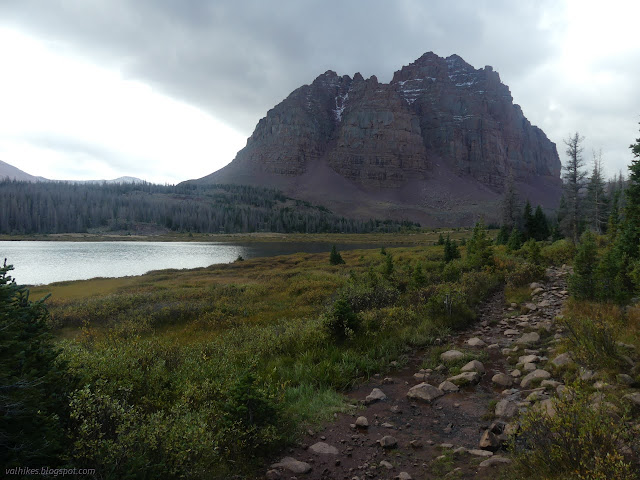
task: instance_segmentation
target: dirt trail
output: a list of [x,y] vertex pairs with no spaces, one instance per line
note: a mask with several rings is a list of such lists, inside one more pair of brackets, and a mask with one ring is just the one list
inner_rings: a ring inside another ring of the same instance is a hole
[[[495,294],[479,308],[478,321],[469,329],[444,340],[460,351],[481,353],[484,372],[478,384],[461,386],[458,392],[446,393],[430,402],[412,400],[407,397],[408,390],[423,381],[415,375],[420,372],[425,352],[418,352],[406,367],[385,378],[376,376],[347,394],[354,404],[362,405],[354,415],[339,414],[334,422],[317,432],[309,432],[300,446],[288,450],[285,460],[269,468],[265,475],[267,479],[351,480],[409,478],[418,479],[450,478],[457,479],[487,479],[495,476],[496,470],[509,461],[505,452],[498,447],[496,439],[518,409],[526,408],[535,400],[529,395],[535,390],[539,401],[544,401],[557,385],[550,377],[544,383],[547,389],[531,387],[524,378],[533,371],[540,371],[553,355],[545,350],[563,331],[555,322],[567,297],[565,268],[549,268],[546,281],[533,286],[532,302],[522,305],[505,305],[503,292]],[[443,368],[426,373],[425,382],[438,388],[449,376]],[[496,373],[503,373],[515,383],[510,387],[497,385],[492,379]],[[375,388],[380,389],[387,398],[366,404],[366,398]],[[528,365],[508,364],[508,357],[517,359],[529,355]],[[389,435],[397,444],[391,448],[384,448],[379,441]],[[354,425],[358,416],[366,417],[369,428],[359,428]],[[495,444],[480,450],[479,443],[483,434]],[[473,338],[480,338],[484,344],[474,347],[466,342]],[[495,423],[492,435],[484,433]],[[521,372],[520,376],[513,372],[517,367]]]

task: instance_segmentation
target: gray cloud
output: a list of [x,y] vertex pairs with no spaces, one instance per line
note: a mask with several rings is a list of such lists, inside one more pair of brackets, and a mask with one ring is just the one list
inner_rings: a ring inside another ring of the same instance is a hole
[[[585,98],[583,89],[569,85],[547,68],[559,60],[559,46],[567,25],[565,8],[557,1],[425,1],[416,0],[320,1],[278,0],[213,1],[201,0],[108,0],[43,2],[39,0],[5,0],[0,6],[0,24],[11,25],[59,44],[59,48],[110,66],[175,97],[200,107],[249,136],[259,118],[296,88],[328,69],[351,75],[358,71],[366,77],[375,74],[382,81],[389,81],[393,72],[430,50],[442,56],[457,53],[477,68],[492,64],[532,122],[545,130],[563,156],[562,140],[575,130],[583,131],[596,147],[618,152],[620,168],[629,161],[622,152],[632,140],[628,133],[637,131],[636,125],[621,127],[640,107],[627,100],[640,98],[637,83],[640,59],[617,58],[614,53],[602,68],[618,72],[628,84],[628,90],[607,93],[596,98]],[[607,128],[592,127],[599,115],[606,116]],[[555,97],[561,110],[551,112],[548,105]]]

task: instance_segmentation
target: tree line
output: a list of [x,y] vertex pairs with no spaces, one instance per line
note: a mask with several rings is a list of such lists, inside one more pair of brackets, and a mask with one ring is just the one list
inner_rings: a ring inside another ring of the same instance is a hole
[[183,184],[174,186],[145,183],[139,184],[73,184],[61,182],[44,182],[34,183],[3,180],[0,184],[0,234],[38,234],[136,231],[145,226],[181,232],[206,233],[243,233],[263,231],[285,233],[324,233],[337,232],[350,233],[393,232],[418,228],[419,224],[407,221],[349,219],[335,215],[324,207],[293,199],[274,189],[235,185],[203,185]]

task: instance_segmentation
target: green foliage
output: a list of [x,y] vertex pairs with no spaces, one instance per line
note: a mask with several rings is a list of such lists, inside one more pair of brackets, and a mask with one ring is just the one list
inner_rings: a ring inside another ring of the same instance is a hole
[[594,236],[589,230],[582,235],[580,243],[577,248],[574,264],[574,272],[569,279],[569,287],[573,296],[578,299],[591,299],[595,298],[596,289],[595,291],[596,279],[594,275],[597,264],[597,248]]
[[387,254],[382,268],[382,273],[385,278],[388,279],[393,275],[394,269],[393,259],[391,254]]
[[437,241],[437,245],[444,245],[445,241],[444,242],[444,237],[442,233],[440,233]]
[[523,217],[524,237],[525,239],[534,238],[535,233],[535,228],[533,212],[532,207],[528,199],[523,210]]
[[525,258],[530,264],[535,265],[540,265],[542,261],[541,248],[538,242],[536,242],[534,238],[531,238],[525,242],[521,249],[523,253]]
[[521,430],[512,447],[516,455],[514,468],[509,478],[528,479],[599,480],[632,480],[637,478],[633,461],[640,452],[637,438],[629,426],[625,424],[625,418],[613,417],[605,401],[594,406],[585,388],[570,388],[563,396],[553,401],[554,415],[548,415],[539,408],[533,408],[521,418]]
[[522,239],[522,235],[517,227],[514,227],[511,231],[510,235],[506,244],[508,253],[519,250],[521,248],[523,240]]
[[451,241],[448,234],[444,244],[444,259],[445,263],[448,263],[455,259],[460,258],[460,253],[457,245],[455,241]]
[[426,283],[426,277],[423,270],[422,264],[421,262],[417,262],[413,270],[411,282],[414,287],[418,288],[422,286]]
[[510,229],[507,225],[502,225],[496,238],[496,244],[499,245],[506,245],[508,241],[510,233]]
[[8,274],[14,267],[8,266],[0,266],[0,464],[6,467],[46,465],[53,466],[60,465],[65,440],[64,429],[68,414],[66,406],[66,396],[70,384],[67,378],[65,365],[58,360],[59,350],[55,347],[47,324],[48,312],[43,301],[33,302],[29,300],[29,292],[25,287],[17,285]]
[[330,255],[329,261],[331,265],[335,265],[344,264],[345,262],[340,254],[337,250],[335,245],[333,245]]
[[356,313],[354,312],[346,298],[340,298],[334,302],[329,314],[325,316],[323,326],[331,337],[335,340],[341,342],[353,336],[358,329],[360,325],[359,319]]
[[538,281],[544,276],[544,268],[539,265],[526,262],[515,264],[506,274],[506,283],[507,287],[512,288],[523,287],[521,286],[529,285],[531,282]]
[[576,248],[574,244],[566,239],[555,240],[551,245],[545,245],[541,250],[541,255],[545,263],[549,265],[554,265],[558,266],[570,263],[574,257]]
[[486,266],[492,266],[494,263],[493,253],[494,254],[491,240],[488,236],[484,223],[481,221],[475,224],[472,236],[467,245],[467,253],[466,260],[469,266],[476,269],[480,269]]
[[536,208],[533,219],[532,228],[533,233],[532,235],[534,239],[539,241],[547,239],[551,234],[549,226],[548,221],[540,205],[539,204]]

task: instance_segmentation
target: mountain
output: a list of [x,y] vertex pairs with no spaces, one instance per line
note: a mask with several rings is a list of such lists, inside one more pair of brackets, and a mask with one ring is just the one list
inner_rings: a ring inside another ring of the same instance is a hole
[[101,184],[105,183],[110,184],[139,184],[144,182],[144,180],[135,177],[125,176],[110,180],[53,180],[38,176],[31,175],[5,162],[0,161],[0,180],[12,180],[32,182],[62,182],[76,184]]
[[12,180],[33,182],[44,181],[49,181],[42,177],[37,177],[29,174],[7,163],[0,161],[0,180],[4,180],[7,179]]
[[555,144],[526,119],[520,107],[514,103],[509,89],[490,65],[477,70],[456,54],[444,59],[430,52],[395,73],[390,84],[379,83],[375,76],[365,80],[358,72],[353,78],[328,71],[293,92],[259,121],[247,144],[227,167],[192,182],[246,184],[279,188],[290,196],[325,205],[335,212],[349,216],[406,219],[432,226],[471,224],[482,216],[487,222],[499,221],[499,206],[506,179],[511,173],[522,199],[549,209],[557,207],[561,192],[560,163]]

